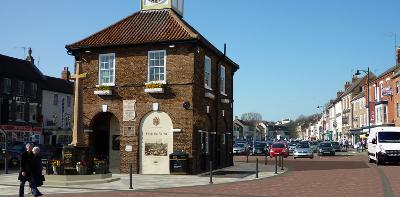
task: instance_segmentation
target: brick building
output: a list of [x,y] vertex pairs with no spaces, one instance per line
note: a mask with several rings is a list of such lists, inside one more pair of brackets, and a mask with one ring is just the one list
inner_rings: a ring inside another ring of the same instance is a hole
[[[42,103],[41,96],[41,91],[45,81],[45,77],[37,68],[34,64],[34,59],[32,56],[32,50],[29,48],[29,54],[26,60],[19,59],[3,55],[0,55],[0,107],[0,129],[6,132],[8,137],[7,141],[18,141],[27,142],[29,141],[40,142],[40,139],[42,131],[41,118],[41,107]],[[1,136],[0,141],[4,143],[4,138]]]
[[80,41],[66,46],[69,53],[75,57],[79,74],[84,73],[88,75],[79,82],[82,92],[82,113],[79,118],[82,122],[83,128],[79,129],[74,140],[74,145],[84,147],[93,155],[107,157],[112,172],[127,172],[129,163],[133,164],[134,171],[143,174],[169,174],[169,154],[178,151],[189,153],[189,171],[193,174],[205,171],[208,167],[209,160],[213,160],[214,169],[232,165],[233,77],[239,66],[214,46],[192,27],[182,19],[183,9],[183,2],[179,0],[158,2],[142,0],[142,10]]
[[[392,78],[393,95],[394,111],[394,122],[396,127],[400,127],[400,70],[397,70],[394,74]],[[396,53],[397,54],[396,59],[396,63],[399,68],[400,66],[400,48],[397,48]]]

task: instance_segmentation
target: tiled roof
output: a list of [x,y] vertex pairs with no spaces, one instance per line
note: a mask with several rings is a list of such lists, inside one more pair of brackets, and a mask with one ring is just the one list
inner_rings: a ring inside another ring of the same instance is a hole
[[67,46],[67,48],[73,49],[93,47],[110,46],[135,44],[139,44],[152,42],[156,42],[180,40],[188,40],[196,38],[196,33],[187,28],[177,20],[178,16],[171,10],[163,10],[159,11],[152,10],[148,11],[143,11],[137,12],[118,22],[82,40]]
[[384,76],[392,72],[394,72],[400,67],[397,65],[395,66],[394,66],[390,68],[377,77],[376,78],[375,80],[371,81],[372,82],[379,79]]
[[357,100],[361,98],[365,97],[365,92],[363,91],[361,92],[356,96],[352,99],[352,101]]
[[44,79],[42,74],[37,68],[37,67],[30,62],[25,60],[15,58],[3,55],[0,54],[0,75],[4,75],[11,76],[22,79],[27,79],[35,81],[40,81]]
[[49,76],[45,76],[46,82],[46,83],[43,88],[44,90],[48,90],[50,91],[63,93],[68,94],[73,94],[73,82],[68,81],[60,78],[51,77]]
[[[353,91],[356,87],[363,86],[363,84],[360,84],[363,80],[367,78],[368,75],[363,76],[365,77],[359,78],[351,84],[351,86],[345,90],[345,91],[341,96],[341,97],[347,95],[352,92],[353,92]],[[370,72],[369,77],[371,81],[375,79],[375,75],[374,74]]]
[[[221,55],[224,55],[222,53],[199,33],[179,16],[171,9],[164,9],[162,10],[149,10],[137,12],[106,28],[82,40],[66,46],[69,51],[80,49],[86,49],[96,47],[100,47],[119,46],[163,42],[199,40],[216,52]],[[237,68],[240,68],[237,64],[228,58],[224,57]]]

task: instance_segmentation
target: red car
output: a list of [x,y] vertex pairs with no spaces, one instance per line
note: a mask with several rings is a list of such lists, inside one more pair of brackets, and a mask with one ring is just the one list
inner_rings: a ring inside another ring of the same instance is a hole
[[277,155],[283,155],[284,157],[288,157],[289,155],[289,151],[287,145],[284,143],[278,142],[280,143],[275,143],[271,145],[269,153],[271,158],[276,156]]

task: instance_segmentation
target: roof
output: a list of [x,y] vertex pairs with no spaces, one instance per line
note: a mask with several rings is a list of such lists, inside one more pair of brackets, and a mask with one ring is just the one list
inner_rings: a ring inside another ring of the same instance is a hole
[[62,93],[69,94],[73,94],[73,82],[62,79],[49,76],[45,76],[46,82],[46,83],[43,88],[45,90]]
[[34,81],[40,81],[44,79],[42,74],[36,66],[29,61],[24,60],[15,58],[0,54],[0,74],[4,74],[8,76],[11,76],[22,79],[26,79]]
[[364,97],[365,97],[365,92],[363,91],[361,92],[356,96],[352,99],[352,101],[360,99]]
[[[170,9],[165,9],[161,10],[143,10],[135,13],[108,27],[82,40],[66,46],[69,51],[99,47],[124,46],[151,43],[159,43],[177,41],[200,41],[214,51],[222,56],[224,54],[214,46],[192,27],[172,10]],[[238,70],[239,66],[235,62],[224,56],[228,62],[233,64]]]
[[[339,97],[342,97],[349,94],[349,93],[353,92],[354,89],[360,86],[360,84],[363,80],[367,78],[368,75],[365,76],[361,78],[359,78],[351,84],[352,85],[345,90],[345,92]],[[375,75],[374,74],[370,72],[369,78],[371,79],[369,80],[373,80],[375,79]]]
[[376,76],[375,80],[370,81],[373,82],[374,82],[374,81],[379,79],[379,78],[383,77],[388,74],[392,72],[396,72],[394,71],[400,67],[397,65],[395,66],[394,66],[390,68],[383,73],[377,77]]

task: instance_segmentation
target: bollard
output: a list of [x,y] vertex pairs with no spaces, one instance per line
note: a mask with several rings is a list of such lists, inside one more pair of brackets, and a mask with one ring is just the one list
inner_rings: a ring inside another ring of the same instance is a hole
[[268,157],[266,153],[265,158],[265,165],[269,164],[268,163],[267,159]]
[[210,161],[210,179],[209,183],[212,184],[213,184],[213,168],[212,161]]
[[284,156],[282,154],[281,158],[282,156],[281,161],[281,170],[284,170],[283,162],[284,160]]
[[246,163],[248,163],[249,157],[249,151],[247,151],[246,154]]
[[278,155],[278,159],[279,167],[281,167],[281,155]]
[[278,162],[277,155],[275,155],[275,174],[277,174],[277,170]]
[[259,170],[258,165],[258,158],[256,158],[256,178],[259,178],[258,174]]
[[130,176],[130,185],[129,189],[133,189],[132,184],[132,163],[130,163],[130,168],[129,172]]
[[5,148],[4,153],[4,160],[5,158],[4,163],[4,173],[7,174],[8,174],[8,163],[7,156],[8,158],[7,154],[7,150]]

